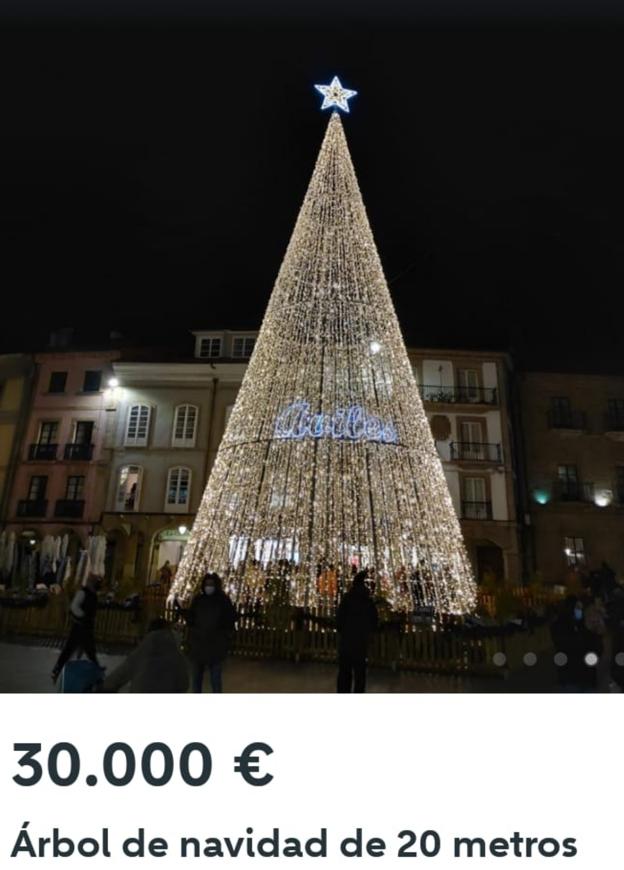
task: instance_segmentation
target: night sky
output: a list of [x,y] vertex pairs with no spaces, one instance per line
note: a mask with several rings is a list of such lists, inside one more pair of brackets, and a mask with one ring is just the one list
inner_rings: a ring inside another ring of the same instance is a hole
[[245,7],[239,3],[175,3],[107,4],[108,15],[79,20],[72,5],[50,2],[58,14],[45,20],[35,2],[5,3],[0,38],[1,99],[0,228],[3,296],[0,351],[41,347],[50,328],[74,325],[86,342],[115,329],[141,341],[180,341],[189,329],[258,327],[309,179],[328,119],[312,86],[338,74],[345,86],[359,90],[344,126],[380,253],[406,338],[415,345],[512,349],[521,366],[624,371],[621,349],[624,275],[624,21],[614,18],[608,5],[591,4],[593,18],[578,4],[520,4],[524,12],[497,19],[482,5],[469,18],[450,2],[422,3],[377,2],[375,12],[345,1]]

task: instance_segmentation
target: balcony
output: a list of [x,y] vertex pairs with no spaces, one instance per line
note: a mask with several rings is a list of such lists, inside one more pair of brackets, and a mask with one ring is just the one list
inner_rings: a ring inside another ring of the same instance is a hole
[[18,501],[17,508],[17,516],[25,518],[34,518],[45,517],[48,503],[46,499],[27,499]]
[[64,448],[64,460],[83,461],[89,461],[92,459],[93,451],[93,444],[87,443],[67,443]]
[[84,500],[61,499],[56,501],[55,510],[55,517],[77,519],[82,518],[85,504]]
[[584,411],[569,410],[567,411],[559,411],[555,412],[551,411],[548,414],[548,422],[549,428],[559,430],[565,430],[573,432],[581,432],[586,430],[586,416]]
[[583,482],[570,480],[566,481],[556,480],[554,488],[555,496],[558,501],[569,502],[581,502],[594,503],[594,482]]
[[605,416],[605,433],[612,439],[618,441],[624,441],[624,412],[613,410],[609,410]]
[[30,460],[49,461],[55,461],[57,457],[58,444],[41,444],[30,444],[28,456]]
[[435,403],[498,405],[497,389],[486,387],[464,387],[421,385],[419,389],[421,397],[424,401]]
[[451,461],[478,462],[493,463],[501,465],[503,461],[501,445],[497,444],[480,442],[451,442],[450,447]]
[[490,501],[462,501],[461,506],[461,513],[462,519],[481,520],[492,520],[492,505]]

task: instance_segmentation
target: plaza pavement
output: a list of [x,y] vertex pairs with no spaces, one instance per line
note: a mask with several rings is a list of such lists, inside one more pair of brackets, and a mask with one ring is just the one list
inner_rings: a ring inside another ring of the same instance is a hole
[[[374,693],[472,692],[549,691],[554,685],[554,670],[546,660],[539,666],[516,673],[507,678],[477,678],[422,674],[407,672],[393,672],[388,669],[369,669],[367,692]],[[306,662],[301,663],[267,660],[252,660],[231,656],[224,666],[224,690],[231,693],[253,692],[264,693],[319,693],[335,691],[336,666],[329,664]],[[57,691],[50,678],[50,673],[58,655],[58,647],[15,643],[0,643],[0,693],[48,693]],[[103,654],[99,657],[109,673],[123,659],[122,655]]]

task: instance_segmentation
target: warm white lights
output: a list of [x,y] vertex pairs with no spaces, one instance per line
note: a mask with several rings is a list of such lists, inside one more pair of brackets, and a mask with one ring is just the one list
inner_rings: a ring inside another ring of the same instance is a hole
[[357,95],[357,91],[355,91],[343,88],[338,77],[336,75],[329,85],[315,85],[315,88],[322,94],[324,98],[321,109],[326,109],[336,107],[348,113],[349,109],[348,100]]
[[464,613],[475,605],[475,586],[457,518],[418,390],[365,211],[339,115],[332,114],[317,163],[267,309],[258,339],[217,455],[189,540],[171,591],[188,600],[208,570],[218,572],[239,604],[289,599],[293,606],[331,608],[355,569],[369,568],[379,593],[394,610],[412,611],[416,603],[440,612]]
[[187,531],[188,531],[187,526],[181,524],[178,528],[178,533],[182,536],[186,535]]
[[119,387],[119,380],[115,377],[113,377],[109,379],[107,384],[110,389],[115,389]]

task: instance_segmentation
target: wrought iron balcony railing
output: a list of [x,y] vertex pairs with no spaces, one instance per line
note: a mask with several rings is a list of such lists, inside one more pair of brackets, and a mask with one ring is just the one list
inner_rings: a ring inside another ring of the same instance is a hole
[[93,444],[87,443],[67,443],[64,448],[64,457],[66,460],[83,461],[88,461],[92,459],[93,451]]
[[55,461],[57,457],[58,444],[38,444],[30,444],[29,449],[29,460],[36,460]]
[[467,404],[479,404],[494,405],[498,404],[497,389],[486,387],[444,386],[422,385],[419,387],[421,398],[425,401],[436,403]]
[[490,501],[462,501],[462,518],[465,519],[488,520],[492,520],[492,505]]
[[30,518],[45,517],[47,510],[47,500],[43,499],[25,499],[18,501],[17,509],[17,516],[25,518]]
[[594,482],[566,481],[556,480],[554,489],[556,497],[559,501],[574,502],[594,502]]
[[582,431],[586,429],[586,415],[584,411],[569,410],[567,411],[550,411],[548,414],[548,424],[551,429],[568,430],[580,430]]
[[83,517],[84,508],[85,504],[84,500],[61,499],[56,501],[55,510],[55,516],[57,517],[77,519]]
[[480,462],[486,462],[500,464],[503,462],[501,445],[497,444],[481,442],[451,442],[450,447],[451,459],[455,461]]

